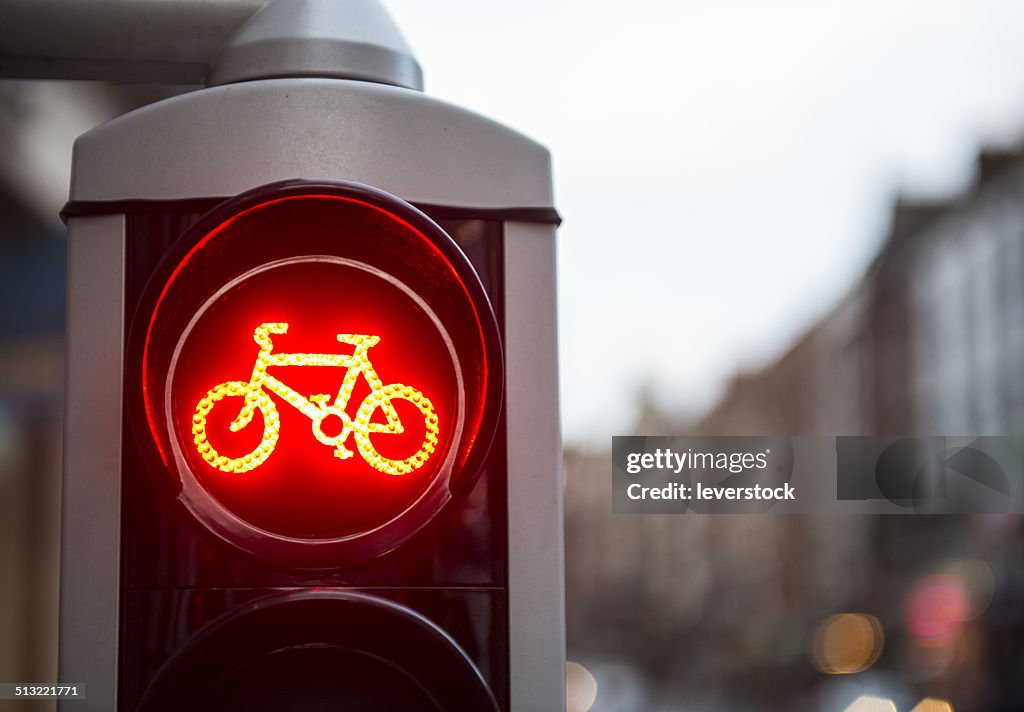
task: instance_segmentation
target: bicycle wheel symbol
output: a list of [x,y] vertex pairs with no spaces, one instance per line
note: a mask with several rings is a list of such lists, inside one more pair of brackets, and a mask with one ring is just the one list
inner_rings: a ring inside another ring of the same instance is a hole
[[[194,443],[199,453],[206,462],[221,471],[241,474],[262,465],[274,450],[279,439],[280,419],[277,409],[272,400],[262,390],[257,394],[251,406],[262,413],[264,426],[263,436],[259,445],[252,452],[237,458],[228,457],[219,453],[209,442],[206,429],[207,417],[214,406],[224,398],[230,396],[241,396],[250,399],[251,388],[249,383],[232,381],[221,384],[210,390],[197,406],[192,428]],[[237,427],[237,419],[230,426],[231,432],[238,432],[253,419],[251,414],[243,426]]]
[[[352,431],[359,453],[366,462],[379,471],[395,475],[409,474],[423,465],[434,451],[437,445],[439,432],[437,416],[430,401],[417,390],[400,384],[392,384],[383,387],[380,392],[370,394],[362,403],[356,417],[356,426]],[[401,432],[394,430],[381,430],[374,427],[372,416],[378,408],[384,409],[386,415],[389,408],[393,409],[394,399],[406,400],[418,409],[423,416],[426,434],[419,450],[411,456],[402,460],[389,459],[381,455],[374,447],[370,439],[370,432]]]

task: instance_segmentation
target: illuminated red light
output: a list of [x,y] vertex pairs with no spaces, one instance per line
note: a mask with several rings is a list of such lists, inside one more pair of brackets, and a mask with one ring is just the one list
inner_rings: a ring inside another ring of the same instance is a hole
[[332,566],[388,551],[420,528],[475,477],[496,425],[501,369],[496,323],[474,273],[451,239],[424,216],[397,199],[363,187],[293,185],[241,197],[202,221],[185,240],[185,256],[171,261],[148,289],[155,298],[146,322],[141,374],[144,419],[163,468],[180,481],[179,499],[196,518],[221,537],[258,555],[301,565]]

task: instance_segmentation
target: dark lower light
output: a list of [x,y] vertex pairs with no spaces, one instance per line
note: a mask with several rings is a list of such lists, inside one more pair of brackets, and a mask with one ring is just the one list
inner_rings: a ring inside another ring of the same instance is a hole
[[478,671],[454,641],[432,622],[406,607],[368,595],[349,592],[308,591],[263,599],[226,615],[205,627],[170,659],[147,690],[139,708],[140,712],[245,710],[249,712],[287,712],[291,710],[343,709],[349,712],[396,710],[411,712],[496,712],[498,706]]

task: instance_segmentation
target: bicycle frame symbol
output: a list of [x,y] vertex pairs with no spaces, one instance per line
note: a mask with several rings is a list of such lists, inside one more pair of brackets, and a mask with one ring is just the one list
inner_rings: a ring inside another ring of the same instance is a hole
[[[344,443],[352,436],[359,454],[367,463],[380,472],[396,476],[409,474],[427,462],[437,446],[439,432],[437,415],[430,400],[415,388],[400,384],[382,384],[369,359],[368,350],[380,342],[380,337],[371,335],[337,334],[338,342],[356,347],[353,354],[273,353],[272,335],[288,333],[288,323],[274,322],[262,324],[255,329],[253,337],[260,348],[249,382],[229,381],[215,386],[198,402],[192,421],[193,441],[200,456],[213,467],[224,472],[240,474],[257,468],[270,457],[279,440],[280,420],[276,405],[269,394],[274,393],[311,420],[313,436],[321,443],[335,449],[334,456],[344,460],[355,454]],[[208,415],[215,405],[227,396],[245,397],[240,412],[230,425],[231,432],[239,432],[250,424],[258,409],[263,415],[263,436],[259,446],[246,455],[235,458],[220,454],[209,442],[206,425]],[[416,453],[402,460],[387,458],[376,451],[370,439],[372,433],[402,434],[405,430],[392,401],[397,399],[406,400],[418,409],[424,418],[425,437]],[[321,394],[304,397],[266,371],[273,366],[320,366],[346,368],[346,373],[336,396]],[[352,418],[346,411],[354,388],[362,374],[371,389]],[[323,421],[332,415],[342,421],[341,433],[331,436],[322,431]],[[387,423],[373,422],[371,418],[378,408],[383,412]]]

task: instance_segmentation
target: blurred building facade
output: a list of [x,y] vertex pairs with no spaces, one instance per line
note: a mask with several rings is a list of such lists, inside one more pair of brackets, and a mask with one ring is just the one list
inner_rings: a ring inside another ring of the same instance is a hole
[[[570,656],[599,666],[606,660],[629,661],[661,691],[642,701],[594,707],[596,712],[621,708],[739,710],[845,709],[843,695],[882,692],[908,711],[924,696],[950,700],[958,712],[1024,709],[1024,575],[1024,529],[1015,517],[925,516],[858,517],[702,515],[612,515],[609,453],[566,452],[566,546]],[[1016,150],[983,152],[970,190],[946,203],[897,200],[885,244],[863,278],[835,308],[805,332],[782,357],[758,371],[736,375],[719,402],[698,422],[678,422],[648,403],[635,432],[642,435],[1006,435],[1024,433],[1024,154]],[[994,584],[988,606],[941,646],[925,646],[906,629],[915,585],[929,576],[962,567],[965,561],[990,573]],[[887,640],[879,660],[868,671],[838,679],[816,669],[807,643],[825,617],[853,610],[879,618]]]
[[975,182],[967,193],[948,203],[924,203],[900,199],[895,205],[887,241],[863,279],[830,314],[812,327],[785,355],[761,371],[736,377],[721,401],[698,426],[699,432],[723,434],[733,432],[785,434],[1000,435],[1024,430],[1024,155],[1017,151],[988,151],[979,156]]

